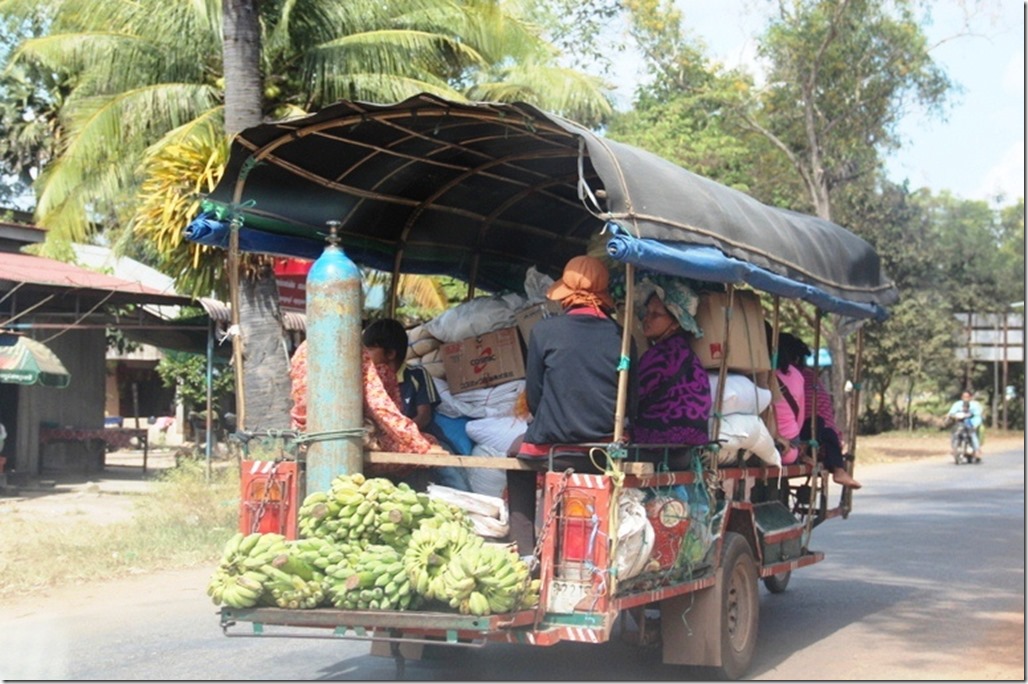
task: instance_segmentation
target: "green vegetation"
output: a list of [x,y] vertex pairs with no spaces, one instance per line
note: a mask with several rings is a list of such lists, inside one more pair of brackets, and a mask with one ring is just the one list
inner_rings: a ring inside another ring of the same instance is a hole
[[168,568],[188,567],[203,563],[216,564],[225,541],[237,530],[239,505],[239,485],[238,468],[215,469],[211,482],[206,481],[203,463],[184,461],[181,466],[167,470],[156,483],[152,493],[138,498],[132,519],[104,525],[75,517],[43,518],[15,515],[6,516],[0,530],[0,545],[5,551],[0,567],[0,598],[27,594],[60,585],[105,579]]

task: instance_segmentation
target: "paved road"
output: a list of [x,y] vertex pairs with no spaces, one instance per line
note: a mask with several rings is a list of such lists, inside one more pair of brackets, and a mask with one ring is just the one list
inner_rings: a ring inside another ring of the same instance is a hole
[[[982,466],[955,466],[946,458],[865,467],[859,474],[866,487],[855,497],[854,511],[847,521],[833,520],[816,529],[813,546],[826,552],[825,562],[797,571],[784,595],[761,594],[760,638],[750,677],[756,679],[1024,679],[1024,450],[990,456]],[[227,638],[220,633],[214,608],[203,593],[209,567],[138,577],[116,583],[68,587],[53,596],[0,607],[0,679],[281,679],[341,679],[388,680],[396,677],[392,659],[369,656],[367,644],[316,639]],[[665,680],[701,678],[699,672],[661,665],[658,650],[638,649],[616,641],[601,645],[563,644],[550,648],[492,645],[482,649],[443,649],[443,655],[407,664],[406,678],[421,680]]]

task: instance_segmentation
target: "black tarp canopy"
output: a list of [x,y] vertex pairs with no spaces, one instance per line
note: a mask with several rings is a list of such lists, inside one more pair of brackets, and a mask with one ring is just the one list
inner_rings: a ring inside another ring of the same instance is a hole
[[[450,274],[487,289],[520,289],[529,265],[557,278],[568,258],[582,254],[609,222],[618,226],[623,237],[636,245],[635,257],[611,254],[628,262],[633,257],[657,270],[687,274],[694,248],[757,273],[760,288],[802,297],[832,311],[835,303],[856,304],[839,310],[862,317],[885,317],[884,307],[897,300],[897,291],[882,271],[878,255],[865,240],[829,221],[764,205],[747,195],[690,172],[652,153],[602,137],[574,123],[525,104],[459,103],[423,94],[390,106],[343,101],[305,118],[251,127],[235,137],[224,177],[207,200],[219,220],[197,220],[186,231],[190,240],[227,246],[226,218],[241,216],[240,249],[316,259],[323,249],[328,220],[340,221],[341,246],[355,263],[392,272]],[[653,246],[663,249],[663,261],[647,264]]]

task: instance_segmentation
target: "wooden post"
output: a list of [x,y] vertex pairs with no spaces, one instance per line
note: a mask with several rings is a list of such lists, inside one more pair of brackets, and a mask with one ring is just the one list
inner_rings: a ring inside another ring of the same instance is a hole
[[1003,314],[1003,328],[1002,343],[1003,347],[1002,366],[1002,427],[1005,432],[1008,428],[1008,414],[1007,387],[1009,382],[1008,351],[1009,315],[1010,310],[1008,305]]

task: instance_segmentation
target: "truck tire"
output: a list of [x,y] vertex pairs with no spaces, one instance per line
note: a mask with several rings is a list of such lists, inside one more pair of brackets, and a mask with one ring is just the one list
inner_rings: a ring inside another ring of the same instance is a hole
[[721,637],[721,666],[716,670],[719,678],[733,680],[739,679],[746,673],[755,651],[759,618],[759,598],[757,584],[759,576],[753,552],[745,538],[735,532],[726,532],[722,560],[721,606],[722,614]]
[[777,594],[784,592],[788,585],[791,575],[791,569],[786,571],[772,575],[763,578],[763,582],[766,588],[770,593]]

